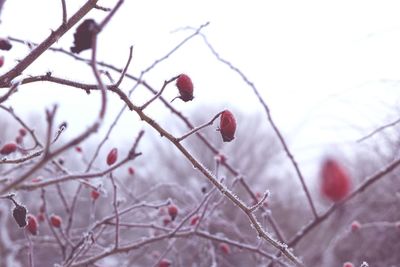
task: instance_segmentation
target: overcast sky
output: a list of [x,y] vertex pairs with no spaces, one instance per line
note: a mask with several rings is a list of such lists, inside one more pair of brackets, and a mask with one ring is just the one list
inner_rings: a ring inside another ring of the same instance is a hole
[[[256,86],[268,104],[277,123],[289,141],[300,162],[307,163],[310,158],[340,144],[355,145],[355,140],[384,123],[396,118],[398,114],[400,70],[400,1],[337,0],[333,1],[213,1],[209,0],[199,1],[131,1],[127,0],[114,18],[100,36],[99,59],[122,67],[125,63],[130,45],[134,45],[134,56],[129,72],[138,75],[142,69],[161,57],[188,35],[190,31],[173,31],[182,27],[197,27],[206,22],[211,23],[203,32],[220,55],[242,70]],[[250,88],[231,70],[216,60],[205,45],[201,38],[197,37],[188,43],[168,60],[159,65],[144,78],[156,88],[160,88],[163,81],[183,72],[191,76],[195,86],[195,100],[189,105],[176,102],[176,106],[183,111],[198,107],[208,111],[204,107],[223,105],[228,108],[239,108],[246,112],[261,112],[262,110]],[[77,132],[87,125],[97,115],[98,97],[88,96],[78,90],[63,89],[58,86],[42,83],[22,90],[6,103],[27,116],[33,111],[40,112],[53,103],[60,103],[59,120],[75,121],[71,124],[70,133]],[[7,0],[1,15],[0,34],[40,42],[61,22],[61,1],[51,0],[30,1],[18,0]],[[64,56],[59,56],[49,52],[24,74],[43,74],[50,69],[55,75],[87,82],[94,81],[89,68]],[[6,55],[6,64],[0,71],[11,68],[14,62],[7,61],[11,55],[20,58],[29,51],[23,45],[15,45],[11,52]],[[70,49],[74,29],[53,46]],[[69,16],[85,1],[67,1]],[[121,104],[115,97],[110,103],[109,114],[115,114]],[[99,20],[106,14],[100,11],[94,11],[87,16]],[[101,6],[112,7],[117,1],[98,1]],[[177,93],[173,88],[166,91],[166,97],[172,97]],[[124,120],[125,126],[133,121],[131,115]],[[124,89],[132,88],[133,82],[127,82]],[[89,58],[91,52],[87,51],[81,54]],[[120,135],[133,135],[121,130]],[[308,155],[303,151],[315,151]]]

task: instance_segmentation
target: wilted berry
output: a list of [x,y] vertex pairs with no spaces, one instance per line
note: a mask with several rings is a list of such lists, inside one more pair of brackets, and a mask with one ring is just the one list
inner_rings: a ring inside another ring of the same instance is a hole
[[178,97],[180,98],[185,102],[190,101],[194,98],[193,95],[193,84],[189,76],[185,74],[181,74],[178,78],[176,84],[177,87],[179,91],[180,96]]
[[26,208],[24,206],[20,205],[16,205],[16,206],[13,210],[13,216],[17,223],[21,228],[26,226],[27,224],[26,218],[27,212]]
[[158,267],[170,267],[172,263],[170,263],[172,262],[166,259],[162,259],[159,263]]
[[38,229],[38,222],[35,216],[30,214],[28,214],[27,217],[27,225],[26,227],[29,232],[33,235],[37,235]]
[[228,244],[224,243],[220,243],[219,246],[220,250],[225,254],[230,254],[230,248]]
[[10,143],[8,143],[3,146],[0,150],[0,154],[7,155],[12,153],[16,151],[17,149],[17,144],[12,142]]
[[134,175],[135,173],[135,169],[133,167],[129,167],[128,169],[128,173],[131,175]]
[[108,165],[113,165],[117,160],[118,156],[118,152],[117,148],[113,148],[109,153],[107,157],[107,160],[106,161]]
[[321,177],[322,181],[321,188],[321,192],[324,196],[332,201],[336,202],[341,200],[348,195],[350,191],[351,183],[350,177],[343,168],[336,160],[331,159],[327,159],[322,163]]
[[11,49],[12,47],[12,45],[9,40],[4,38],[0,38],[0,49],[3,50],[7,50],[7,51]]
[[76,33],[75,31],[74,36],[74,45],[75,46],[71,47],[71,52],[76,53],[80,53],[80,52],[91,48],[92,44],[92,40],[96,32],[97,23],[92,19],[88,19],[84,21],[77,27]]
[[52,215],[50,218],[51,225],[56,228],[60,228],[62,223],[62,221],[61,217],[60,217],[56,215]]
[[168,207],[168,213],[172,220],[174,220],[176,217],[178,213],[178,209],[175,205],[171,205],[169,206]]
[[220,117],[220,123],[219,130],[222,136],[223,141],[225,142],[229,142],[233,140],[235,136],[236,126],[236,121],[233,115],[230,111],[226,110],[224,111],[223,111]]
[[97,190],[92,190],[91,193],[91,197],[93,201],[97,200],[99,198],[100,194],[101,193]]

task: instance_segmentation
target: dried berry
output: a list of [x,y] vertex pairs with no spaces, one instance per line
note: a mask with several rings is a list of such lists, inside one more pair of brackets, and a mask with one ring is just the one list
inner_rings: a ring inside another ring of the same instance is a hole
[[230,248],[228,244],[224,243],[220,243],[219,246],[220,250],[225,254],[230,254]]
[[62,223],[62,221],[61,217],[60,217],[56,215],[52,215],[50,218],[51,225],[56,228],[60,228]]
[[178,209],[175,205],[171,205],[169,206],[168,207],[168,213],[172,220],[174,220],[176,217],[178,213]]
[[185,102],[190,101],[194,98],[193,95],[193,84],[190,78],[190,77],[185,74],[181,74],[178,78],[176,84],[177,87],[179,91],[180,96],[178,97],[180,98]]
[[35,216],[30,214],[28,214],[27,217],[27,225],[26,227],[29,232],[33,235],[37,235],[38,229],[38,222]]
[[17,149],[18,148],[16,143],[10,142],[12,143],[8,143],[3,146],[0,150],[0,154],[7,155],[12,153],[16,151]]
[[337,202],[341,200],[348,195],[350,191],[351,183],[350,177],[343,168],[336,160],[331,159],[327,159],[322,163],[321,177],[322,181],[321,188],[321,193],[327,198],[332,201]]
[[170,263],[172,262],[166,259],[162,259],[159,263],[158,267],[170,267],[172,263]]
[[91,197],[93,201],[97,200],[99,198],[100,194],[101,193],[97,190],[92,190],[91,193]]
[[226,110],[224,111],[223,111],[220,117],[220,123],[219,130],[222,136],[222,138],[224,142],[228,142],[232,141],[235,137],[234,137],[236,129],[236,121],[233,115],[230,111]]
[[15,208],[13,210],[13,216],[19,226],[20,227],[22,228],[26,226],[27,224],[26,218],[27,212],[26,208],[24,206],[20,205],[17,204]]
[[129,167],[128,169],[128,173],[131,175],[134,175],[135,173],[135,169],[133,167]]
[[76,53],[80,53],[80,52],[91,48],[92,44],[92,40],[94,36],[96,33],[97,23],[92,19],[88,19],[84,21],[78,26],[76,31],[74,35],[74,45],[75,46],[71,47],[71,52]]
[[113,148],[109,153],[107,157],[107,160],[106,161],[108,165],[113,165],[117,160],[118,156],[118,152],[117,148]]
[[0,38],[0,48],[1,50],[5,50],[7,51],[11,49],[12,47],[12,45],[9,40],[4,38]]

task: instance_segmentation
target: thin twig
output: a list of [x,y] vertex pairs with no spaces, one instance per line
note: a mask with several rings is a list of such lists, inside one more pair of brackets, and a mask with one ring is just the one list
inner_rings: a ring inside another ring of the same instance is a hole
[[156,94],[149,100],[140,107],[141,110],[143,110],[150,104],[158,98],[159,98],[165,89],[168,84],[174,81],[179,78],[179,75],[168,80],[164,81],[164,83],[160,91]]
[[65,0],[61,0],[62,6],[62,23],[64,26],[67,22],[67,9]]
[[122,82],[124,77],[125,77],[126,74],[132,58],[133,50],[133,46],[130,46],[128,59],[126,64],[121,74],[119,79],[114,85],[115,87],[119,87]]
[[178,143],[179,142],[180,142],[186,138],[191,135],[208,126],[212,125],[215,120],[223,113],[221,112],[220,112],[214,116],[210,121],[193,129],[187,133],[180,137],[176,139]]
[[386,129],[387,128],[392,127],[399,123],[400,123],[400,118],[390,123],[384,125],[376,129],[370,133],[363,137],[357,140],[356,142],[361,142],[365,140],[382,131]]

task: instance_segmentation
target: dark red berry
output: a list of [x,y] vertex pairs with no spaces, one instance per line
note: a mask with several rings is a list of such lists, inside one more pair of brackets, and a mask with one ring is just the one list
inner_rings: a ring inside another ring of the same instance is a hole
[[7,51],[11,49],[12,47],[12,45],[9,40],[4,38],[0,38],[0,48],[1,50],[5,50]]
[[135,169],[133,167],[129,167],[128,169],[128,173],[131,175],[134,175],[135,173]]
[[106,161],[108,165],[113,165],[117,160],[118,156],[118,152],[117,148],[113,148],[109,153],[107,157],[107,160]]
[[236,125],[236,121],[233,115],[230,111],[226,110],[224,111],[223,111],[220,117],[220,123],[219,130],[222,136],[222,138],[224,142],[228,142],[232,141],[235,137]]
[[28,214],[27,217],[27,225],[26,227],[29,232],[33,235],[37,235],[38,229],[38,222],[35,216],[30,214]]
[[170,267],[171,265],[171,261],[170,261],[166,259],[162,259],[159,263],[158,267]]
[[193,84],[189,76],[185,74],[181,74],[178,78],[176,84],[176,85],[178,88],[180,96],[179,98],[180,98],[185,102],[190,101],[194,98],[193,95]]
[[97,200],[99,198],[100,194],[101,193],[97,190],[92,190],[91,193],[91,197],[93,201]]
[[230,254],[230,248],[228,244],[224,243],[220,243],[219,246],[220,250],[225,254]]
[[172,220],[174,220],[176,217],[178,213],[178,209],[175,205],[171,205],[169,206],[168,207],[168,213]]
[[80,53],[80,52],[91,48],[92,44],[92,40],[94,36],[96,33],[97,23],[92,19],[88,19],[84,21],[78,26],[76,31],[74,35],[74,45],[75,46],[71,47],[71,52],[76,53]]
[[25,207],[21,205],[17,205],[13,210],[13,216],[19,226],[20,227],[22,228],[26,226],[27,224],[26,218],[27,212],[26,208]]
[[76,149],[75,150],[79,153],[83,152],[82,151],[82,148],[78,146],[74,148]]
[[17,149],[18,148],[16,143],[10,142],[12,143],[8,143],[3,146],[0,150],[0,154],[7,155],[12,153],[16,151]]
[[190,225],[196,225],[198,222],[200,218],[200,216],[199,215],[195,215],[191,218],[190,223]]
[[51,225],[56,228],[60,228],[62,223],[62,221],[61,217],[60,217],[56,215],[52,215],[50,218]]
[[341,200],[349,194],[351,185],[351,181],[350,177],[340,164],[335,160],[331,159],[327,159],[322,163],[321,177],[322,181],[321,186],[321,194],[332,201],[337,202]]

